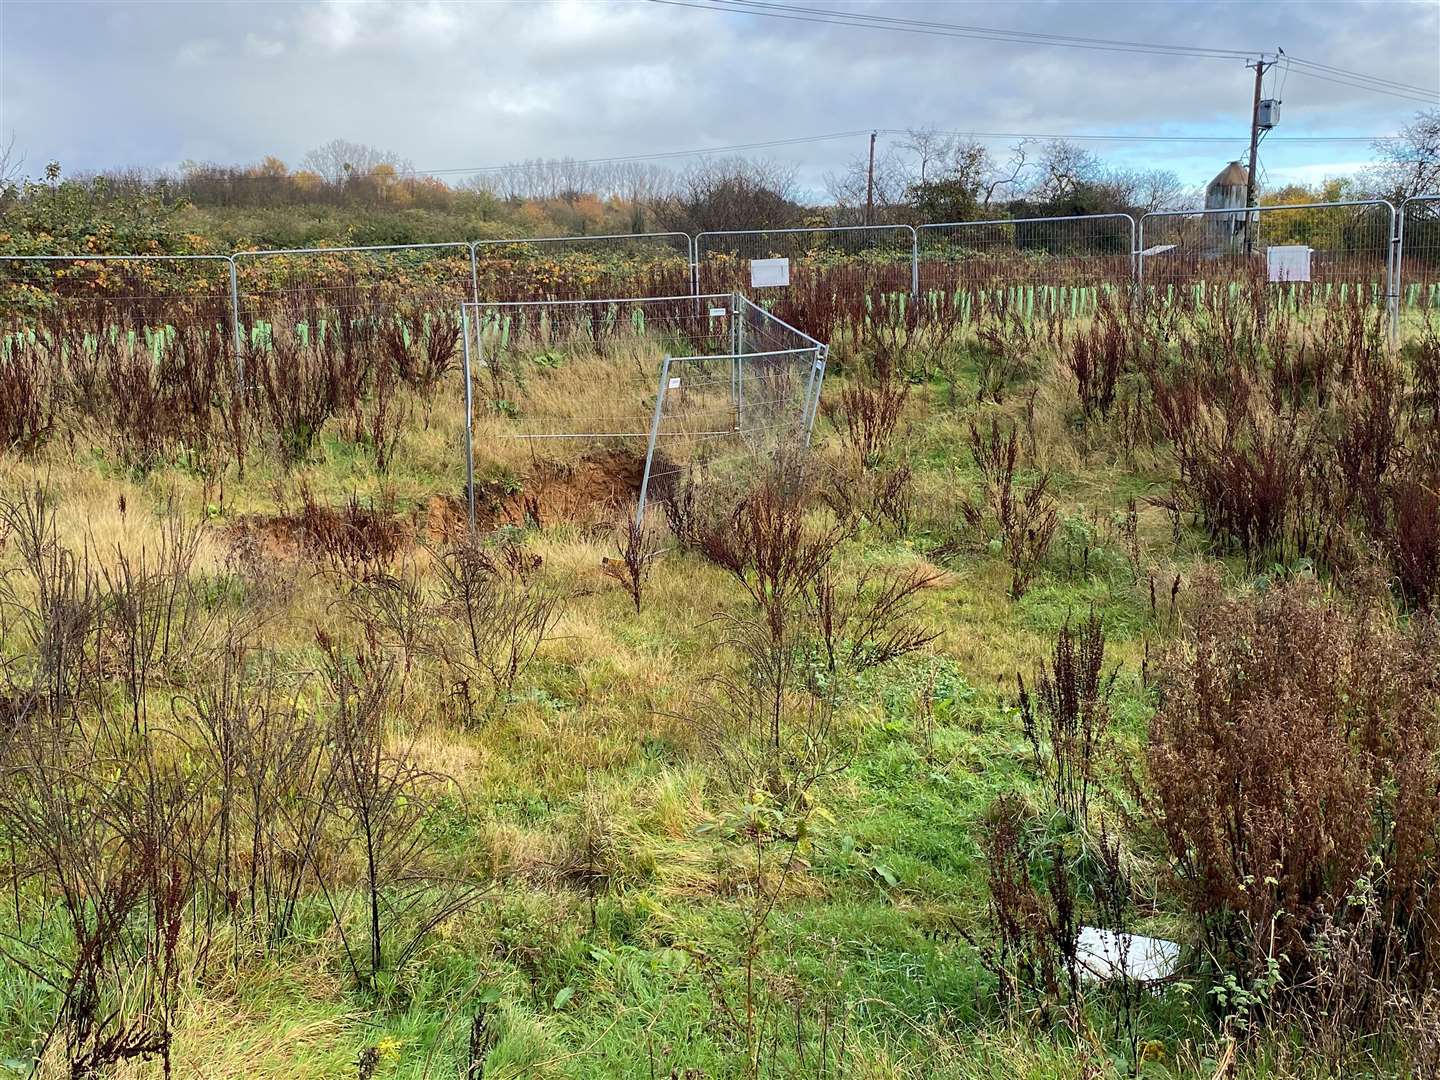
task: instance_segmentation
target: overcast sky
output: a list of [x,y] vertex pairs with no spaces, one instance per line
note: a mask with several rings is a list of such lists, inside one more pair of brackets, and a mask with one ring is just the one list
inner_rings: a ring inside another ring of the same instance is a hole
[[[272,152],[293,165],[312,147],[338,136],[397,152],[423,170],[462,169],[538,156],[586,158],[695,149],[878,127],[1025,133],[1222,136],[1227,143],[1085,143],[1119,165],[1173,168],[1187,183],[1202,183],[1245,149],[1253,77],[1241,61],[1057,48],[821,24],[632,0],[524,0],[520,2],[133,2],[0,1],[0,137],[14,139],[32,176],[54,158],[69,172],[121,166],[174,166],[185,160],[246,163]],[[1440,85],[1440,2],[1147,3],[782,0],[785,4],[1046,33],[1253,51],[1283,49],[1292,56],[1422,87]],[[1281,69],[1268,78],[1266,93],[1284,98],[1283,121],[1261,154],[1269,181],[1310,180],[1351,170],[1370,155],[1365,143],[1286,143],[1281,138],[1306,135],[1371,136],[1394,133],[1422,104]],[[755,152],[794,166],[804,188],[822,190],[824,175],[864,152],[865,136]]]

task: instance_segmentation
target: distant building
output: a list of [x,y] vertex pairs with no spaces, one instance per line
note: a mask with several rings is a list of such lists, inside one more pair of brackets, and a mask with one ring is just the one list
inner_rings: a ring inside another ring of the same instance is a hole
[[1247,169],[1238,161],[1231,161],[1206,187],[1205,206],[1207,210],[1240,210],[1236,213],[1205,214],[1205,250],[1207,254],[1230,254],[1241,250],[1245,221],[1246,192],[1248,176]]

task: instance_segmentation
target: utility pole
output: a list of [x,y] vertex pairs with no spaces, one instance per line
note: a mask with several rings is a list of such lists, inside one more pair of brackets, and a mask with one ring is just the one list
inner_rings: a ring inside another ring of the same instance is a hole
[[873,193],[875,149],[877,132],[871,131],[869,138],[869,162],[867,172],[867,195],[865,224],[871,226],[874,222],[874,202]]
[[1254,241],[1253,216],[1250,211],[1256,204],[1257,160],[1260,131],[1260,106],[1264,73],[1278,61],[1267,61],[1262,53],[1253,66],[1255,74],[1246,187],[1245,250],[1247,256],[1253,253]]

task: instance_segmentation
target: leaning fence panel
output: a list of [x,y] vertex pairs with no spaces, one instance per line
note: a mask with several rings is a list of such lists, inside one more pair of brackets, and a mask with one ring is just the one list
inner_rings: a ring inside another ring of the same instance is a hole
[[1384,304],[1391,294],[1393,278],[1392,247],[1396,213],[1388,201],[1359,201],[1148,213],[1142,218],[1138,273],[1143,293],[1151,302],[1173,303],[1202,298],[1209,290],[1275,287],[1267,293],[1280,296],[1302,313],[1331,302]]
[[1133,279],[1133,256],[1136,234],[1135,220],[1125,213],[1029,218],[931,224],[917,227],[918,273],[921,296],[940,297],[967,311],[999,297],[1010,307],[1018,306],[1031,313],[1057,311],[1079,314],[1093,310],[1104,291],[1128,286]]
[[692,240],[685,232],[657,232],[592,236],[517,238],[475,241],[472,247],[476,269],[476,300],[498,302],[524,300],[600,299],[618,296],[668,296],[691,293]]

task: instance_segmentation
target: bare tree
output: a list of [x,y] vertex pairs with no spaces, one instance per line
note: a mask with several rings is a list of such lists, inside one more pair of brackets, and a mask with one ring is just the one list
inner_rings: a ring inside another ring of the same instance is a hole
[[779,228],[796,224],[800,216],[793,170],[772,162],[737,158],[705,160],[689,168],[681,178],[677,197],[662,209],[662,220],[666,227],[687,232],[734,229]]
[[1402,129],[1401,139],[1376,141],[1372,146],[1378,161],[1361,175],[1365,189],[1371,193],[1398,202],[1413,195],[1433,193],[1440,188],[1440,107],[1417,112],[1413,122]]
[[398,174],[413,173],[413,164],[396,153],[337,138],[308,152],[302,160],[303,168],[315,172],[331,183],[340,184],[352,178],[368,175],[381,165],[391,165]]
[[1043,148],[1037,166],[1039,174],[1028,194],[1030,198],[1044,202],[1052,202],[1070,197],[1084,184],[1094,179],[1100,170],[1100,162],[1092,152],[1069,141],[1061,139],[1048,141]]

